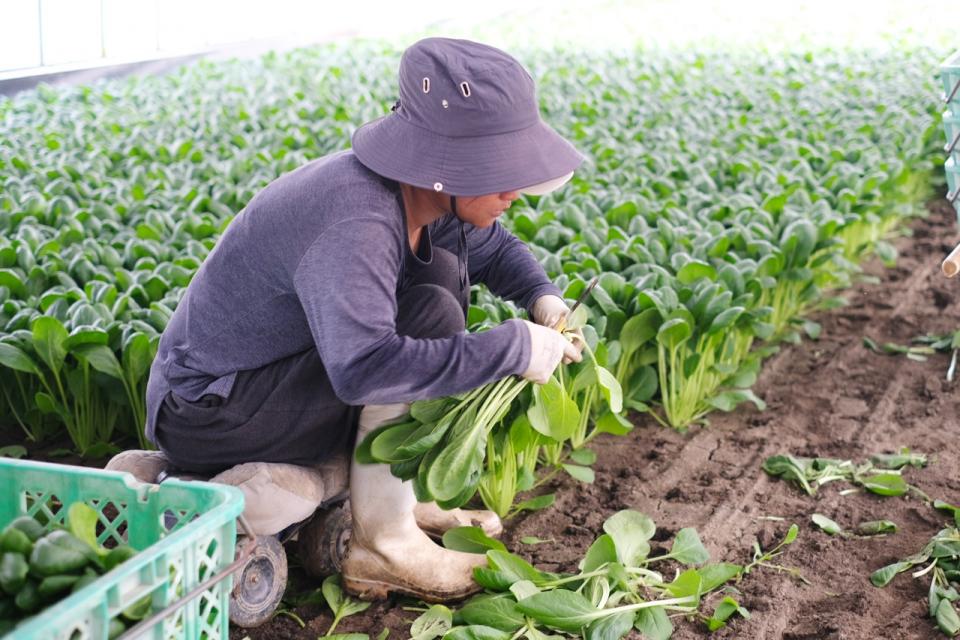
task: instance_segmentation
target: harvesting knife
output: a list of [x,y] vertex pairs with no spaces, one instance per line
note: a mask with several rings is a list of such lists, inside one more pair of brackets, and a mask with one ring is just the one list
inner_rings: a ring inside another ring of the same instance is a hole
[[580,295],[566,316],[560,320],[556,327],[556,330],[562,333],[565,329],[567,320],[586,298],[595,286],[597,285],[599,277],[595,276]]

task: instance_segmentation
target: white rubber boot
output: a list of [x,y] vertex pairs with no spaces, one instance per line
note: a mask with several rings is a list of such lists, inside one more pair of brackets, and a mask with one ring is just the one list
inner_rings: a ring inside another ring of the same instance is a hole
[[105,465],[105,470],[126,472],[131,474],[139,481],[153,484],[158,482],[158,475],[169,466],[169,462],[162,452],[145,450],[128,450],[117,454]]
[[[343,587],[349,592],[365,600],[384,599],[391,592],[405,594],[430,602],[441,602],[461,599],[482,589],[472,578],[474,567],[487,565],[485,556],[448,550],[437,545],[418,527],[414,514],[416,501],[411,484],[393,476],[387,464],[364,465],[353,461],[351,467],[350,490],[353,525],[347,553],[342,566]],[[408,404],[369,405],[361,411],[357,442],[361,441],[367,433],[407,412]]]
[[449,529],[465,526],[473,526],[480,527],[487,536],[498,537],[503,531],[502,522],[497,514],[488,510],[468,510],[457,508],[445,510],[433,502],[415,504],[414,513],[417,524],[425,533],[434,538],[440,538]]

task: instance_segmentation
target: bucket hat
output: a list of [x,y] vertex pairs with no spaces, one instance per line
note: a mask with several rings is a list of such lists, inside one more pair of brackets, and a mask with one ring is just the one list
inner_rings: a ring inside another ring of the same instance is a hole
[[411,185],[456,196],[474,196],[513,191],[541,195],[564,184],[585,158],[540,118],[534,80],[517,60],[497,48],[466,40],[428,37],[415,43],[402,54],[399,72],[399,99],[390,113],[357,129],[352,138],[353,151],[362,164],[378,174]]

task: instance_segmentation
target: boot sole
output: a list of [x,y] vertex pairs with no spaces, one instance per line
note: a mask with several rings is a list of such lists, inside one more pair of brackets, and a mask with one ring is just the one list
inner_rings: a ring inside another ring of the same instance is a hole
[[348,592],[364,601],[374,601],[387,599],[390,593],[394,593],[414,597],[430,603],[440,603],[463,599],[483,589],[478,584],[459,592],[444,594],[431,593],[419,591],[399,585],[378,581],[355,578],[351,578],[345,575],[341,575],[343,588]]

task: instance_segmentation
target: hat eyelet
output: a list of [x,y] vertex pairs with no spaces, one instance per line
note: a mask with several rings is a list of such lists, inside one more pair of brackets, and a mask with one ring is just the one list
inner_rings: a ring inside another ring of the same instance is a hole
[[463,96],[469,98],[471,94],[471,90],[468,82],[464,81],[460,83],[461,94],[462,92]]
[[430,91],[430,81],[429,77],[424,77],[422,81],[422,90],[424,94],[428,94]]
[[443,189],[443,184],[439,182],[435,182],[433,186],[434,190],[440,193]]
[[445,109],[449,108],[449,104],[447,100],[445,99],[443,99],[441,103],[443,108]]

